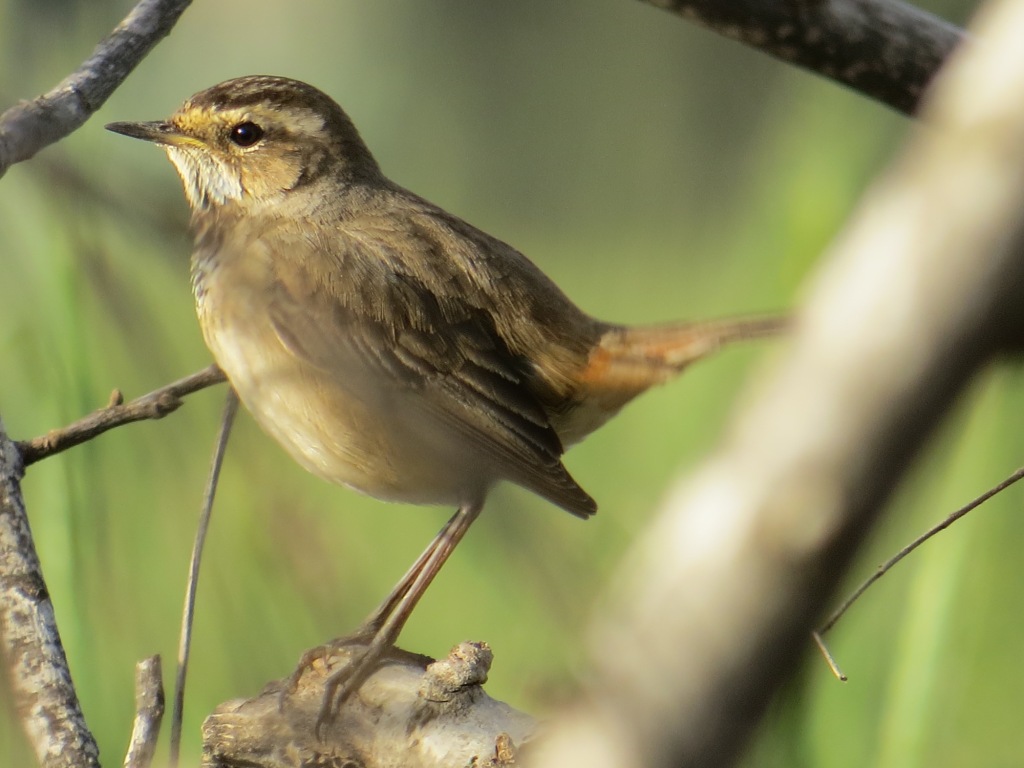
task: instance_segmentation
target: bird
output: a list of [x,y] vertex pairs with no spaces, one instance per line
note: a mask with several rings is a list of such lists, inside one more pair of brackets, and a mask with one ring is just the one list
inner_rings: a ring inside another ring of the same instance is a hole
[[604,424],[628,402],[730,342],[780,333],[788,322],[782,314],[636,327],[601,321],[583,311],[531,261],[517,250],[385,177],[349,116],[331,97],[302,81],[258,74],[229,80],[195,94],[164,121],[110,123],[108,130],[161,145],[180,176],[191,212],[191,279],[199,323],[208,348],[253,419],[303,467],[320,478],[386,501],[454,507],[453,515],[380,606],[356,632],[336,642],[358,641],[361,650],[326,682],[320,722],[357,689],[393,646],[415,606],[481,511],[488,493],[500,480],[520,485],[579,518],[590,518],[598,507],[561,462],[564,451]]

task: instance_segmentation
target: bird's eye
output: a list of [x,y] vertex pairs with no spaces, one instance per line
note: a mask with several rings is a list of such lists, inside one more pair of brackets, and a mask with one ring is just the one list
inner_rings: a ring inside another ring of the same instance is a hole
[[235,125],[231,130],[229,136],[231,141],[238,146],[243,148],[250,147],[257,143],[264,135],[263,129],[255,123],[248,121]]

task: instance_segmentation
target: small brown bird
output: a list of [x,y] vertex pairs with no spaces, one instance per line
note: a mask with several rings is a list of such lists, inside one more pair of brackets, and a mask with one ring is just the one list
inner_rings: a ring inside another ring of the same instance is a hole
[[417,602],[480,511],[489,490],[499,480],[511,480],[584,519],[596,511],[595,503],[562,466],[562,452],[607,421],[630,400],[730,341],[774,333],[785,324],[779,317],[631,328],[596,320],[577,308],[550,279],[521,253],[387,179],[345,112],[331,98],[305,83],[279,77],[252,76],[227,81],[193,96],[166,121],[108,124],[109,130],[162,145],[181,177],[191,209],[195,241],[191,276],[204,340],[250,413],[296,460],[313,474],[384,500],[454,506],[459,509],[356,636],[366,645],[361,657],[329,682],[322,718],[360,684],[394,642]]

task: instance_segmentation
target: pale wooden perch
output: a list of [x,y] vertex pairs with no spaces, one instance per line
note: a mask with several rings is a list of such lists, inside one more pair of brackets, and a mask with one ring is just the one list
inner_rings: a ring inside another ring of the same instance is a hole
[[225,702],[203,723],[204,768],[227,768],[242,765],[258,768],[301,768],[312,765],[349,766],[363,768],[493,768],[516,765],[517,747],[532,735],[536,726],[532,718],[488,696],[481,687],[486,680],[493,654],[484,643],[461,643],[444,660],[431,663],[430,658],[398,651],[366,681],[355,695],[340,708],[331,724],[317,736],[316,724],[321,705],[325,678],[341,664],[347,663],[347,650],[333,655],[306,672],[293,693],[283,693],[284,681],[271,682],[256,698]]

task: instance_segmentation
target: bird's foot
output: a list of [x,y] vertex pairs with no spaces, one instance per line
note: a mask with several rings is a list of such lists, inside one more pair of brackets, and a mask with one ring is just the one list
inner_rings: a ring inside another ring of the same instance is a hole
[[[326,643],[314,647],[304,652],[294,670],[287,679],[280,692],[279,707],[283,710],[287,698],[296,692],[303,676],[314,668],[317,663],[326,665],[331,658],[336,656],[338,651],[360,645],[369,646],[377,632],[374,628],[363,626],[351,634],[336,638]],[[357,651],[353,660],[360,655]],[[342,669],[347,669],[349,665]]]
[[393,642],[379,633],[368,638],[364,635],[344,639],[343,647],[349,648],[349,656],[346,663],[327,677],[324,683],[321,704],[315,727],[319,739],[324,727],[330,723],[339,709],[360,687],[366,680],[388,657],[393,647]]

